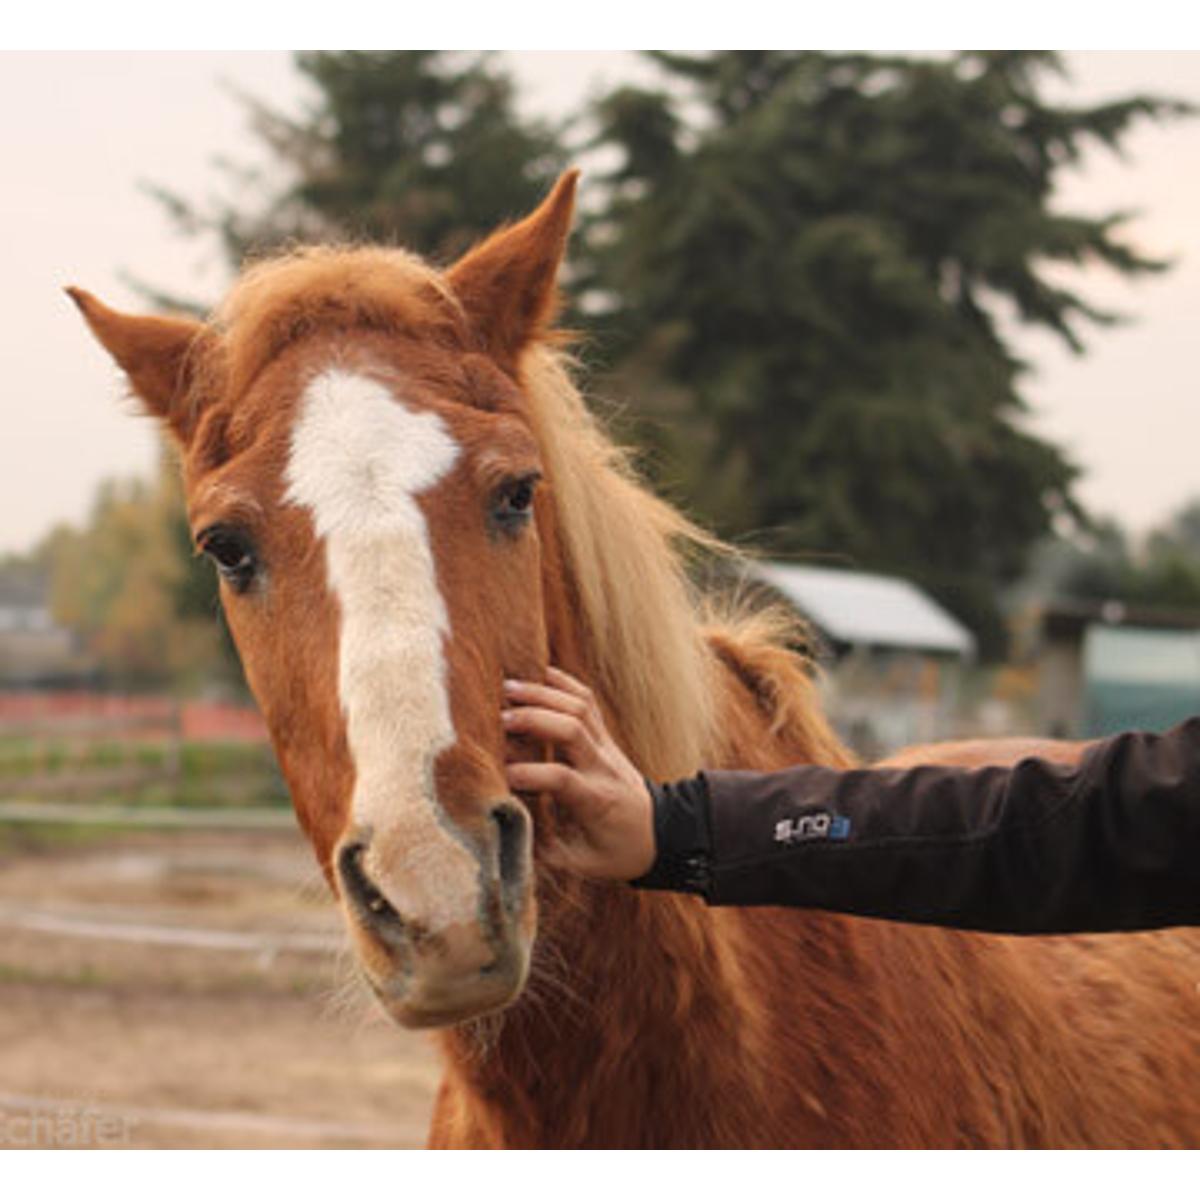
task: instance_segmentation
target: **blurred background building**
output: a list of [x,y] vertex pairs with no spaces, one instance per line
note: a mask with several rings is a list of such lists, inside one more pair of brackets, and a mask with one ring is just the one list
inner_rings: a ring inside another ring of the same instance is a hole
[[786,600],[817,634],[823,699],[838,731],[867,760],[906,745],[951,737],[963,726],[966,673],[976,660],[976,641],[971,632],[913,584],[906,580],[861,572],[766,562],[755,567],[755,575]]

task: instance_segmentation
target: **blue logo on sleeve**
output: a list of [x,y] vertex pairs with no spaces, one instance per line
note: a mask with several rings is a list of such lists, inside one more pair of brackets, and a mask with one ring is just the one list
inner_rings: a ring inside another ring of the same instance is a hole
[[849,837],[851,828],[851,823],[849,818],[843,815],[838,815],[833,818],[831,822],[828,836],[832,840],[845,840]]
[[848,839],[851,831],[851,823],[849,818],[843,815],[833,815],[826,812],[817,812],[793,818],[787,818],[776,822],[774,829],[774,841],[782,843],[794,843],[813,840],[834,840],[839,841]]

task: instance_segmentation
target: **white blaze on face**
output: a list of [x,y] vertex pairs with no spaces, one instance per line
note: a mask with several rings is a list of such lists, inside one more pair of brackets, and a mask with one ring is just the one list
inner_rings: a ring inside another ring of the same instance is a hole
[[365,862],[373,882],[403,915],[421,920],[431,931],[475,918],[479,865],[446,827],[437,807],[433,776],[434,757],[454,742],[442,642],[450,624],[437,581],[425,518],[414,498],[447,476],[460,451],[441,419],[432,413],[411,411],[381,382],[334,368],[316,377],[305,390],[293,432],[287,474],[287,501],[307,508],[325,547],[328,579],[340,605],[339,688],[356,775],[350,824],[373,831]]

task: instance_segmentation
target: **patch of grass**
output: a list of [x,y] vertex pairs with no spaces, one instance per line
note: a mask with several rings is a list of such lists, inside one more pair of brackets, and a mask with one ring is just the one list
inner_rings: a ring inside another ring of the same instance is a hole
[[68,738],[64,737],[18,738],[0,736],[0,770],[19,771],[32,768],[57,769],[69,764],[75,767],[116,765],[134,762],[154,766],[166,766],[173,755],[177,757],[182,775],[194,775],[259,770],[273,765],[273,757],[268,747],[258,743],[226,742],[182,742],[177,746],[166,740]]
[[50,985],[86,988],[113,986],[114,980],[91,964],[84,964],[76,968],[67,970],[41,970],[23,965],[0,962],[0,986],[7,984],[19,984]]
[[[149,741],[103,741],[81,742],[0,738],[0,781],[4,781],[3,797],[15,800],[35,800],[43,791],[48,798],[179,807],[288,807],[288,793],[269,748],[260,744],[230,743],[184,743],[180,745]],[[114,772],[111,782],[105,782],[104,774]],[[139,772],[147,778],[131,782]]]
[[0,859],[31,854],[52,852],[56,850],[88,846],[128,834],[128,826],[83,823],[77,824],[43,823],[0,824]]

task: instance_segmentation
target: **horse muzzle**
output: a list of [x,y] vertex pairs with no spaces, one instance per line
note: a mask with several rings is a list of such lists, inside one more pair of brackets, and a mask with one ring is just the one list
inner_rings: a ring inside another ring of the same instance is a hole
[[427,1028],[458,1023],[507,1006],[519,995],[527,978],[535,916],[532,882],[531,821],[523,805],[507,798],[489,807],[481,832],[466,841],[479,867],[474,879],[453,881],[450,892],[436,861],[423,863],[395,848],[403,843],[403,831],[354,831],[336,850],[336,877],[355,948],[368,982],[391,1017],[407,1028]]

